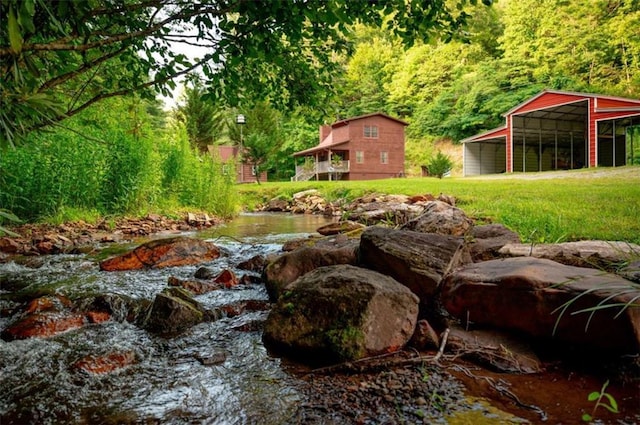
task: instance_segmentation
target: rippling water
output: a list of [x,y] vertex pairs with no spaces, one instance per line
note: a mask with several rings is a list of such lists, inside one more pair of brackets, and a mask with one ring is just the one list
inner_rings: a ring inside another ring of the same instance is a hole
[[[262,345],[260,331],[244,332],[233,329],[250,322],[264,320],[267,312],[250,312],[235,317],[198,325],[178,337],[167,339],[150,334],[130,323],[114,321],[90,325],[49,338],[35,338],[10,342],[0,341],[0,421],[2,425],[32,423],[46,424],[61,423],[89,424],[100,423],[201,423],[221,424],[248,423],[280,423],[290,415],[298,399],[294,381],[283,369],[278,359],[269,356]],[[196,269],[203,265],[217,272],[230,267],[239,277],[246,272],[234,268],[238,263],[255,255],[277,252],[285,240],[306,235],[328,221],[322,217],[303,215],[254,214],[241,216],[226,226],[191,235],[213,241],[229,252],[228,256],[202,265],[156,270],[121,272],[100,272],[95,257],[60,255],[45,258],[42,267],[33,268],[11,262],[0,266],[0,282],[2,286],[0,308],[12,307],[11,302],[6,300],[9,287],[21,287],[23,291],[62,294],[74,300],[98,294],[113,293],[150,301],[166,286],[169,275],[185,279],[192,278]],[[90,354],[106,354],[114,351],[135,353],[136,363],[112,373],[94,376],[70,367],[78,360]],[[267,300],[263,285],[241,285],[231,290],[214,291],[195,298],[208,309],[242,300]],[[195,357],[210,357],[222,353],[227,356],[223,364],[202,365]],[[14,318],[0,318],[0,329],[4,329]]]

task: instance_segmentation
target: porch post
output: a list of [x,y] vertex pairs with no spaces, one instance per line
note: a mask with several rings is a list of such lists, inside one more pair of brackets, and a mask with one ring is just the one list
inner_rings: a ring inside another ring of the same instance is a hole
[[613,167],[617,166],[616,165],[616,133],[615,120],[616,119],[612,120],[612,156],[613,154],[612,161]]

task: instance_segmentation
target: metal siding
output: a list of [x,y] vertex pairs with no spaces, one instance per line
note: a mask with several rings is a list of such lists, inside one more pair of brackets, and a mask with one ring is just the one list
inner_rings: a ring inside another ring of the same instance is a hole
[[596,108],[600,109],[601,108],[623,108],[627,107],[636,108],[640,105],[640,100],[636,101],[631,100],[627,100],[629,101],[606,98],[596,98],[597,100]]
[[519,114],[547,108],[551,106],[555,106],[582,101],[590,98],[587,96],[581,96],[556,93],[543,93],[540,97],[534,98],[517,109],[510,112],[510,115]]

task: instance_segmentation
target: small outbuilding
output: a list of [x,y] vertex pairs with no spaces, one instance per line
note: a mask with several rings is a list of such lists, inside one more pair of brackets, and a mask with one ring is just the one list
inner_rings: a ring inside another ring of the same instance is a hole
[[467,176],[485,174],[563,170],[602,166],[621,166],[631,163],[640,148],[630,135],[630,128],[640,125],[640,100],[605,95],[549,90],[545,90],[503,114],[506,119],[506,125],[463,140],[463,174]]
[[329,125],[320,126],[318,146],[294,153],[294,157],[303,159],[300,164],[296,163],[296,173],[292,180],[296,181],[313,179],[318,180],[369,180],[404,176],[405,146],[405,128],[408,124],[403,121],[381,113],[375,113],[341,120]]
[[260,182],[266,182],[268,177],[266,171],[261,171],[259,176],[256,175],[256,167],[252,164],[241,159],[239,153],[239,147],[230,145],[209,145],[208,148],[211,155],[220,159],[223,163],[223,173],[236,173],[236,183],[252,183],[258,181],[258,177]]

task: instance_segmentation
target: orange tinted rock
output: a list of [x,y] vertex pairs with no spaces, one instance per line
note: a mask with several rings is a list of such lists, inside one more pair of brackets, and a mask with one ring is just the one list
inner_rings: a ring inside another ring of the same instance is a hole
[[101,311],[90,311],[86,313],[87,318],[90,323],[102,323],[107,321],[111,319],[111,315],[107,312]]
[[128,253],[102,261],[99,269],[107,271],[135,270],[149,268],[159,268],[181,266],[200,263],[215,259],[220,256],[220,251],[218,247],[211,243],[199,239],[183,237],[173,237],[175,238],[160,239],[151,241],[140,246]]
[[126,351],[124,352],[115,352],[100,356],[89,355],[74,363],[73,367],[92,374],[104,374],[112,372],[134,363],[135,361],[135,353],[132,351]]
[[230,288],[236,286],[238,283],[238,279],[234,273],[228,269],[224,269],[214,280],[214,282],[224,285],[225,288]]
[[2,339],[9,340],[25,339],[35,337],[47,337],[59,334],[68,330],[75,329],[83,326],[85,319],[84,315],[73,313],[54,313],[47,312],[43,313],[37,313],[27,316],[11,325],[2,332]]
[[49,296],[44,296],[30,301],[26,308],[25,312],[29,314],[47,311],[60,311],[65,307],[69,307],[73,304],[71,302],[68,298],[61,296],[57,296],[53,297]]

